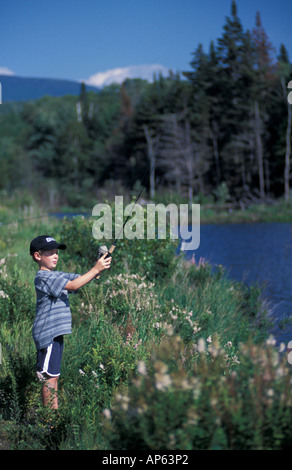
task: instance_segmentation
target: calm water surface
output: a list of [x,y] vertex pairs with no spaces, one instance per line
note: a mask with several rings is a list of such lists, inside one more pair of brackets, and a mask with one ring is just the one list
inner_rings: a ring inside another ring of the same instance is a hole
[[[276,325],[272,332],[278,343],[282,341],[287,344],[292,338],[292,223],[258,223],[252,224],[247,223],[243,224],[213,225],[201,225],[200,247],[193,252],[186,252],[186,257],[190,258],[194,253],[197,263],[202,256],[213,265],[222,264],[227,270],[229,276],[236,280],[245,282],[248,286],[257,283],[264,288],[264,297],[272,307]],[[283,318],[291,318],[284,330],[277,325]]]
[[[292,338],[292,223],[245,223],[241,224],[231,224],[221,225],[213,224],[200,226],[200,245],[198,250],[185,252],[187,259],[194,255],[197,262],[201,256],[214,266],[220,264],[225,267],[229,276],[234,279],[250,285],[259,284],[263,289],[264,299],[269,302],[275,324],[271,332],[275,337],[278,343],[283,342],[287,345]],[[279,322],[286,318],[290,319],[284,330],[280,327]],[[67,216],[71,217],[78,214],[62,214],[52,214],[58,217]]]

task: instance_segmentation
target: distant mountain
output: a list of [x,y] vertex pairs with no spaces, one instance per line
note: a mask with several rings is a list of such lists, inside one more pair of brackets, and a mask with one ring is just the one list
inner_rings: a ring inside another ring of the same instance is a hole
[[[40,78],[30,78],[4,75],[0,75],[0,82],[2,85],[2,102],[35,100],[47,95],[55,97],[58,97],[66,95],[79,95],[81,87],[81,83],[67,80]],[[86,85],[86,91],[94,91],[98,93],[99,89],[95,87]]]

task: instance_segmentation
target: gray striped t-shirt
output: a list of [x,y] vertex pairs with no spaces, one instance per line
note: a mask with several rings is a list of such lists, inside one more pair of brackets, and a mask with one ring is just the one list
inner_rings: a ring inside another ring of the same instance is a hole
[[37,297],[36,304],[36,315],[34,320],[32,332],[34,341],[37,349],[45,348],[51,344],[54,338],[60,335],[72,333],[71,318],[71,313],[69,304],[68,293],[64,288],[69,280],[73,280],[79,276],[79,274],[68,273],[53,271],[39,270],[36,275],[34,283]]

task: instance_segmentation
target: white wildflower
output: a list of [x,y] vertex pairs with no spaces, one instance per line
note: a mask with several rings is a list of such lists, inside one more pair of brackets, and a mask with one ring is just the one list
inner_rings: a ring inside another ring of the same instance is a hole
[[117,402],[118,400],[121,404],[121,409],[124,409],[122,410],[127,411],[129,407],[129,404],[130,400],[129,396],[120,394],[118,393],[116,396]]
[[199,324],[195,323],[194,324],[193,330],[194,334],[198,333],[201,329],[201,327],[196,326]]
[[214,343],[216,344],[211,344],[208,346],[208,350],[212,357],[217,357],[220,352],[220,348],[219,348],[218,344]]
[[271,335],[270,335],[266,342],[266,344],[270,346],[274,346],[276,343],[276,342],[275,338]]
[[171,385],[172,381],[170,376],[169,374],[161,373],[155,373],[155,384],[157,389],[162,391],[164,390]]
[[162,374],[166,374],[166,373],[168,370],[168,366],[163,361],[157,360],[154,365],[155,370],[159,373]]
[[144,361],[138,361],[137,368],[138,373],[144,376],[145,376],[147,372],[146,365]]
[[166,331],[166,333],[168,336],[172,336],[174,333],[174,331],[172,325],[166,324],[164,324],[164,327]]
[[204,353],[206,349],[205,340],[202,338],[201,337],[198,341],[198,352],[200,353]]
[[281,342],[279,347],[279,351],[280,353],[284,351],[285,349],[285,343]]
[[110,410],[106,408],[103,412],[104,417],[108,419],[111,419],[111,412]]

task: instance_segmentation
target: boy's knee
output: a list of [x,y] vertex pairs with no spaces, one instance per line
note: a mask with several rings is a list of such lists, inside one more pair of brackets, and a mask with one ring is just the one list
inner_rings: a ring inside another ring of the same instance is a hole
[[46,380],[47,386],[50,387],[54,388],[57,384],[58,382],[58,377],[52,377],[48,376]]
[[37,376],[38,378],[43,384],[48,386],[49,387],[54,387],[58,382],[59,376],[54,377],[47,375],[49,374],[37,372]]

